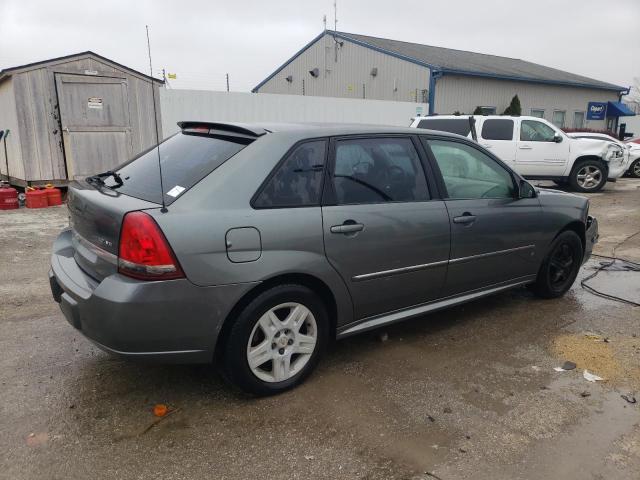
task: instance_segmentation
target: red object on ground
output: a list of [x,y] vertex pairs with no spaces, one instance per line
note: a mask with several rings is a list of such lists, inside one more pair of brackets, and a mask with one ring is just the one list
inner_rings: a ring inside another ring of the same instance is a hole
[[48,207],[48,195],[46,190],[42,189],[26,189],[26,208],[44,208]]
[[61,190],[57,188],[52,185],[48,185],[44,188],[47,193],[48,206],[56,206],[62,204],[62,194]]
[[19,209],[18,194],[17,190],[7,185],[0,184],[0,210]]

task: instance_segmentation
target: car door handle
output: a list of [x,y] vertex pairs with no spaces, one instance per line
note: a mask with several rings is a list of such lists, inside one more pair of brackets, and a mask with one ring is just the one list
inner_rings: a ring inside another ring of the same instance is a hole
[[534,147],[532,147],[528,145],[523,145],[519,147],[519,149],[524,150],[530,150]]
[[476,221],[476,216],[472,215],[468,212],[464,212],[463,215],[456,217],[453,218],[453,222],[457,224],[471,224]]
[[353,222],[347,223],[348,221],[340,225],[335,225],[330,227],[331,233],[342,234],[346,234],[355,233],[363,230],[365,225]]

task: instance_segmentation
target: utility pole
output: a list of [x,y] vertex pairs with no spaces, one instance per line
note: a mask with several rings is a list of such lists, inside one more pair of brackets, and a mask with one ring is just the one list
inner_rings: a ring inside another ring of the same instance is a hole
[[227,72],[226,77],[226,91],[229,92],[229,75]]
[[323,17],[323,23],[325,32],[326,31],[327,23],[327,18],[326,13]]
[[334,0],[334,31],[337,31],[337,21],[338,23],[337,16],[337,0]]

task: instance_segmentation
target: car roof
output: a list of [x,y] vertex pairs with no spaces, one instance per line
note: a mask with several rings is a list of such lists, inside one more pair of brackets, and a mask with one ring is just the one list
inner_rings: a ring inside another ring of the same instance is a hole
[[438,119],[467,119],[472,116],[476,118],[487,119],[512,119],[517,118],[529,120],[545,120],[545,119],[538,117],[522,115],[518,116],[502,115],[484,115],[476,114],[478,115],[468,114],[462,114],[460,115],[440,115],[424,116],[413,117],[412,121],[413,120]]
[[[288,134],[303,138],[308,138],[326,136],[380,134],[416,134],[416,129],[411,127],[342,123],[299,122],[293,123],[263,122],[240,123],[234,122],[186,121],[182,121],[177,123],[181,128],[200,127],[206,127],[216,131],[247,135],[257,137],[267,134]],[[430,133],[436,135],[442,135],[456,137],[460,137],[459,135],[425,129],[420,131],[421,134]]]

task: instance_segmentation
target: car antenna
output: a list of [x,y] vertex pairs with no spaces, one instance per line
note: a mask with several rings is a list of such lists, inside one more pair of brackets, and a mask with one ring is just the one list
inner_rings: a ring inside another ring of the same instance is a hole
[[162,171],[158,127],[158,122],[156,108],[156,104],[154,82],[151,53],[149,34],[149,28],[146,24],[146,30],[149,64],[151,80],[151,84],[153,107],[154,121],[157,150],[158,163],[160,179],[161,201],[162,207],[160,212],[165,213],[168,211],[165,203]]

